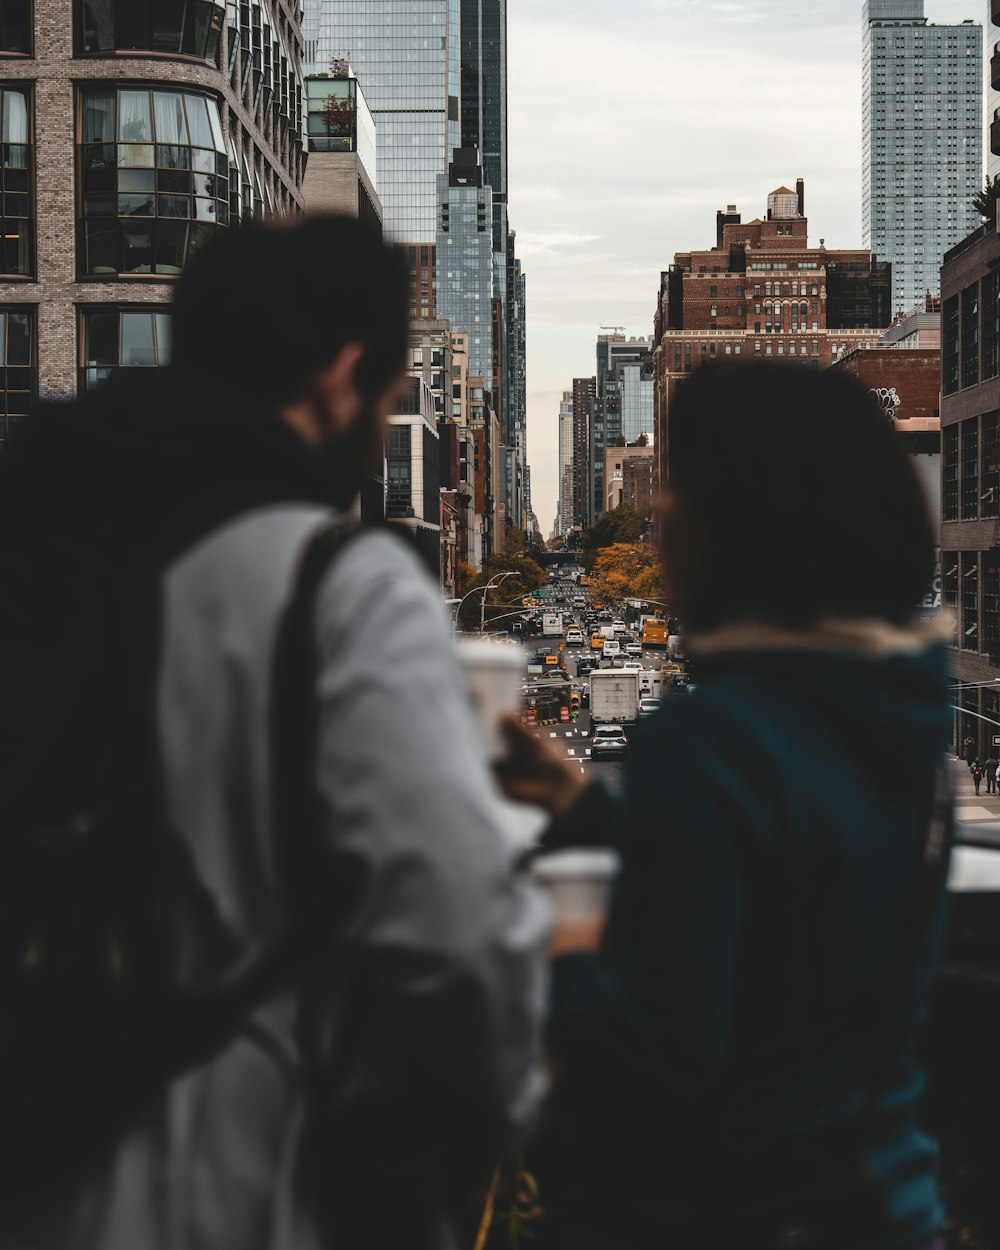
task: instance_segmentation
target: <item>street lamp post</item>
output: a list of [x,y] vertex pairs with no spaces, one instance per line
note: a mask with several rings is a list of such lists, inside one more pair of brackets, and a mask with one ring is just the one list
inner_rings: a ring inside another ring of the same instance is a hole
[[494,588],[499,586],[505,578],[516,575],[515,571],[509,571],[497,575],[484,586],[481,603],[481,612],[480,637],[482,637],[485,629],[485,610],[486,600],[489,589]]

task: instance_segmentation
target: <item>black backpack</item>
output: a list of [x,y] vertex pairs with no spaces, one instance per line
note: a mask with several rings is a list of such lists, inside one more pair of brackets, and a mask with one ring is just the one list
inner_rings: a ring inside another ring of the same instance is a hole
[[[159,569],[122,567],[78,546],[63,559],[48,551],[44,564],[8,547],[0,553],[0,1013],[0,1195],[20,1195],[59,1183],[116,1138],[169,1079],[220,1052],[252,1011],[289,973],[308,926],[290,935],[222,993],[198,994],[180,990],[175,982],[176,936],[180,930],[213,960],[226,961],[225,935],[183,843],[162,821],[154,737],[154,685],[158,653]],[[307,837],[311,788],[289,746],[311,735],[312,658],[310,645],[314,592],[333,558],[359,527],[342,522],[323,529],[308,546],[275,655],[274,788],[277,820],[301,826],[281,864],[301,880],[313,869]]]

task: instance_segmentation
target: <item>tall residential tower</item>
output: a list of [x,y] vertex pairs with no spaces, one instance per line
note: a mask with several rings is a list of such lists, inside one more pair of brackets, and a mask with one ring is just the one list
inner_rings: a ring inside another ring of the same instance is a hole
[[939,290],[939,273],[944,254],[980,224],[971,202],[982,182],[982,98],[983,31],[970,19],[959,25],[929,25],[924,13],[924,0],[864,0],[863,19],[863,245],[893,265],[892,312],[909,311]]

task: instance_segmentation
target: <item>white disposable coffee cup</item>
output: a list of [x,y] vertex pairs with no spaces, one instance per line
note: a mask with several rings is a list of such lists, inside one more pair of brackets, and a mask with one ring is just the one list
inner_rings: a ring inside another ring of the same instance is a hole
[[616,852],[609,850],[585,849],[571,849],[541,856],[535,859],[531,867],[532,876],[549,898],[557,922],[572,923],[584,922],[607,912],[613,884],[620,868],[620,858]]
[[527,677],[524,654],[519,646],[463,639],[457,642],[458,652],[466,677],[485,753],[489,760],[498,760],[506,754],[506,747],[500,733],[500,721],[507,715],[518,715],[520,711],[522,687]]

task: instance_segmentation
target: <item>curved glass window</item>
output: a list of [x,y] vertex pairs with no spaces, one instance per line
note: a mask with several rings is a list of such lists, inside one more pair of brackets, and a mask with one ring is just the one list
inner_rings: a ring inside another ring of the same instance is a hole
[[105,306],[83,310],[81,314],[81,352],[80,391],[92,390],[122,371],[162,366],[170,362],[171,320],[168,306],[162,305],[146,308]]
[[30,142],[29,97],[27,89],[5,87],[0,90],[0,209],[0,274],[32,277],[34,269],[34,221],[32,185],[32,146]]
[[0,53],[20,55],[30,55],[32,44],[32,23],[31,0],[0,0]]
[[78,0],[80,52],[100,53],[132,50],[187,55],[214,61],[217,57],[225,13],[224,5],[210,0]]
[[178,275],[194,250],[229,222],[229,168],[217,104],[206,96],[136,87],[87,87],[82,94],[81,143],[81,236],[80,273],[90,275],[141,274]]

